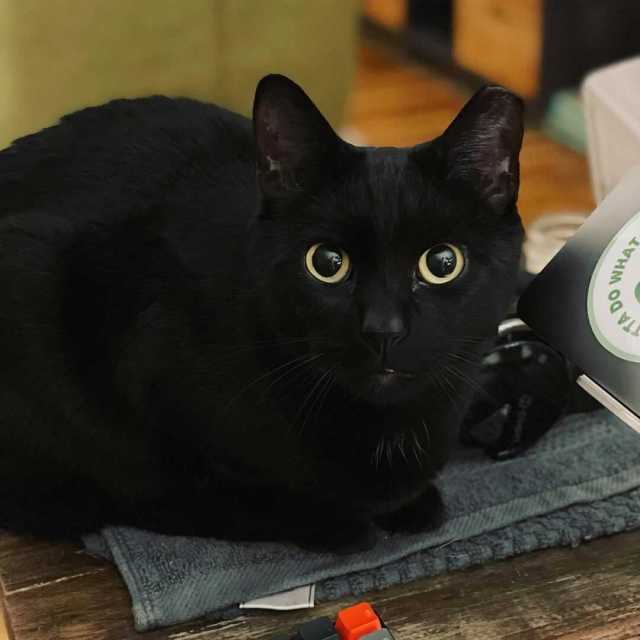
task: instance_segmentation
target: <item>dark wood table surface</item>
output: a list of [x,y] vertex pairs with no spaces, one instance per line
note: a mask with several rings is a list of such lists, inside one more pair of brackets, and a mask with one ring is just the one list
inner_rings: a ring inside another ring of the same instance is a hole
[[[380,612],[399,640],[492,639],[617,640],[640,638],[640,530],[600,539],[578,547],[547,550],[370,593],[366,597]],[[320,615],[334,616],[337,610],[354,602],[354,598],[321,605],[308,611],[247,613],[236,619],[215,623],[200,621],[138,635],[133,629],[129,597],[123,582],[114,566],[84,554],[79,546],[38,541],[0,533],[0,578],[8,637],[12,640],[126,640],[132,638],[155,640],[265,640],[278,632],[288,632],[304,621]]]

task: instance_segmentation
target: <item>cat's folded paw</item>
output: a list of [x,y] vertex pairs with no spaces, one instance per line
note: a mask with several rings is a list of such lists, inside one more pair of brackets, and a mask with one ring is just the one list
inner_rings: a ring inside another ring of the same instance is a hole
[[439,491],[435,486],[431,485],[426,490],[418,499],[397,511],[381,516],[377,516],[375,520],[378,525],[388,532],[393,533],[399,532],[410,533],[417,533],[435,530],[445,521],[445,507]]
[[293,540],[296,545],[303,549],[315,552],[328,552],[340,555],[345,555],[362,552],[372,549],[378,541],[378,532],[371,522],[330,522],[324,527],[313,531],[309,531]]

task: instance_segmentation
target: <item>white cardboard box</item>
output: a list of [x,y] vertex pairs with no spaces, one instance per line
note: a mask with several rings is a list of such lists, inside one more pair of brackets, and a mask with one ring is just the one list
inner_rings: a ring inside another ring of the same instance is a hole
[[583,82],[582,91],[587,131],[588,153],[592,185],[597,202],[599,202],[612,190],[629,168],[640,163],[640,56],[605,67],[590,73]]

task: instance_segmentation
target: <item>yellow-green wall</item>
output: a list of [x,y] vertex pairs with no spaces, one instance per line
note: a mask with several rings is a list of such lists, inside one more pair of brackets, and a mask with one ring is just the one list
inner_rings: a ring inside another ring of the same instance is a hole
[[358,0],[0,0],[0,149],[15,138],[53,123],[63,114],[88,105],[99,104],[115,97],[132,97],[160,93],[173,96],[184,95],[218,103],[248,114],[257,80],[268,72],[284,73],[301,83],[334,125],[340,124],[355,65]]

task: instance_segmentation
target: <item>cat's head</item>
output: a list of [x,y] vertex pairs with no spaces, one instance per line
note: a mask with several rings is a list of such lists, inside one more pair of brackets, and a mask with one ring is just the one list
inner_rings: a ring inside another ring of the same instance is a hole
[[522,229],[516,206],[519,182],[519,154],[523,133],[523,107],[520,99],[501,87],[486,87],[473,96],[440,138],[409,148],[354,147],[340,139],[301,88],[283,76],[270,75],[259,83],[253,108],[258,180],[263,199],[251,233],[250,267],[257,287],[263,333],[282,339],[284,355],[324,354],[308,364],[319,377],[326,370],[345,389],[372,403],[391,405],[404,402],[478,357],[483,343],[494,334],[513,294],[520,253]]

